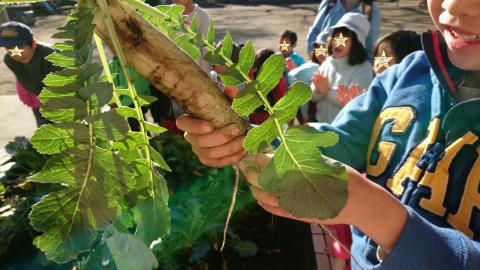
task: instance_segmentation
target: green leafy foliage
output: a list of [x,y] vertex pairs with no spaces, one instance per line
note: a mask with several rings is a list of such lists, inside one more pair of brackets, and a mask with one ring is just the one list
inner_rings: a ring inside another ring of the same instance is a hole
[[[274,118],[270,118],[261,125],[251,130],[246,137],[244,145],[249,152],[257,153],[262,150],[274,140],[279,135],[276,131],[276,124],[282,126],[295,117],[297,112],[298,107],[309,101],[311,97],[311,91],[309,87],[303,83],[297,82],[291,86],[287,93],[280,101],[276,103],[272,110],[276,117],[276,123]],[[252,107],[245,106],[245,107],[252,108]]]
[[281,145],[277,150],[273,159],[263,171],[258,182],[268,191],[278,195],[280,205],[288,211],[302,217],[306,217],[326,219],[335,217],[345,205],[347,200],[345,193],[348,185],[346,172],[344,166],[340,163],[324,158],[316,147],[328,147],[337,143],[338,137],[334,132],[318,132],[314,128],[306,126],[289,128],[285,136],[288,147]]
[[[123,107],[117,103],[118,109],[104,109],[114,98],[114,86],[105,78],[101,78],[102,66],[92,61],[93,7],[82,1],[67,22],[54,37],[66,39],[65,43],[55,45],[60,50],[48,57],[50,61],[63,69],[48,75],[44,81],[46,88],[39,97],[44,103],[41,110],[44,117],[54,122],[40,127],[33,136],[31,142],[39,153],[52,155],[41,171],[29,178],[30,182],[57,185],[56,189],[50,192],[34,205],[29,216],[33,228],[43,233],[34,239],[34,245],[44,252],[49,260],[64,263],[77,259],[80,253],[83,257],[79,266],[86,265],[91,269],[99,257],[111,259],[111,263],[106,265],[115,269],[154,269],[159,265],[149,247],[152,242],[167,235],[170,230],[168,199],[169,192],[161,170],[170,170],[162,156],[150,146],[146,131],[165,132],[163,128],[144,121],[138,107],[155,101],[155,97],[135,96],[135,90],[129,89],[123,92],[134,100],[135,109]],[[139,119],[145,133],[131,132],[126,118],[132,116]]]
[[[215,249],[215,243],[220,242],[223,224],[227,211],[233,185],[233,170],[229,167],[222,169],[209,168],[199,162],[198,158],[192,151],[190,144],[185,141],[183,136],[164,133],[152,139],[152,144],[165,158],[173,170],[165,175],[173,192],[170,201],[172,224],[172,232],[155,246],[154,250],[158,257],[161,269],[183,269],[189,267],[196,269],[202,268],[201,264],[205,262],[207,258]],[[245,182],[241,182],[239,189],[238,203],[235,208],[234,216],[243,215],[254,205],[254,201],[249,192]],[[227,252],[232,253],[239,253],[247,250],[237,250],[242,239],[231,232],[234,228],[228,231],[231,241],[227,242]],[[246,254],[254,255],[253,250]],[[240,241],[234,246],[233,241]]]

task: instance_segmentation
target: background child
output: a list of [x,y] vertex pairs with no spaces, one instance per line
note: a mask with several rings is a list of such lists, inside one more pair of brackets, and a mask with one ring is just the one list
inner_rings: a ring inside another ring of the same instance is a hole
[[[389,61],[389,65],[397,64],[401,62],[406,56],[415,51],[422,50],[421,38],[419,34],[413,31],[407,30],[399,30],[390,33],[380,38],[376,43],[374,50],[374,54],[377,58],[382,56],[382,52],[385,52],[386,56],[393,58]],[[386,70],[386,66],[380,66],[378,61],[376,61],[374,67],[374,71],[377,75],[381,73]]]
[[44,58],[56,51],[47,44],[38,42],[34,39],[32,31],[27,25],[16,22],[8,22],[0,25],[0,47],[7,47],[7,53],[4,58],[4,61],[7,66],[14,74],[17,80],[17,89],[19,96],[23,103],[32,108],[37,125],[40,126],[48,122],[40,113],[39,109],[41,105],[37,98],[44,86],[43,81],[46,76],[51,72],[56,71],[61,69]]
[[379,6],[372,0],[323,0],[320,4],[315,20],[309,31],[307,38],[307,49],[309,54],[313,51],[312,47],[313,41],[326,42],[326,35],[329,29],[334,25],[347,13],[351,12],[364,14],[370,22],[370,29],[367,37],[365,46],[371,59],[373,55],[373,46],[380,32],[380,26],[381,20]]
[[304,64],[305,60],[294,50],[296,46],[298,37],[296,33],[289,30],[285,30],[280,36],[279,45],[279,49],[282,54],[286,60],[286,73],[291,70],[295,68]]
[[[312,97],[312,101],[317,102],[317,110],[316,117],[318,122],[331,122],[336,116],[342,107],[336,100],[337,94],[337,88],[340,86],[349,86],[355,82],[364,88],[368,87],[373,76],[371,71],[372,67],[367,58],[367,54],[364,46],[369,28],[369,22],[363,15],[356,13],[347,13],[336,25],[332,27],[332,39],[329,45],[329,51],[330,55],[320,67],[317,73],[313,76],[311,85],[313,93]],[[339,44],[342,37],[347,39],[344,44]]]
[[[376,61],[374,63],[374,71],[377,76],[388,68],[381,63],[380,59],[385,51],[385,56],[389,59],[388,64],[389,67],[402,61],[409,54],[422,49],[421,38],[419,34],[413,31],[407,30],[397,30],[399,31],[392,32],[380,38],[377,42],[374,51]],[[337,100],[343,107],[354,98],[366,91],[357,84],[352,84],[350,87],[342,86],[337,89]]]
[[[305,82],[307,84],[311,84],[312,75],[313,76],[320,66],[326,59],[328,55],[328,50],[328,44],[322,44],[314,41],[313,46],[313,50],[310,56],[310,61],[288,72],[287,77],[288,85],[292,85],[294,82],[299,81]],[[299,121],[303,123],[315,121],[316,103],[310,102],[301,107]],[[326,52],[323,49],[327,50]]]

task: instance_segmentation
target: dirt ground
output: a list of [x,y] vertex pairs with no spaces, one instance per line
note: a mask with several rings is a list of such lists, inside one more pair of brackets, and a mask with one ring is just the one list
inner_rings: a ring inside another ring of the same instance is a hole
[[[236,42],[245,42],[252,39],[256,49],[265,47],[276,48],[278,36],[282,31],[287,29],[297,32],[299,38],[297,50],[302,56],[306,57],[306,38],[308,31],[316,15],[318,4],[283,4],[279,5],[224,5],[206,9],[214,21],[219,37],[223,37],[226,31],[230,30]],[[418,8],[418,0],[401,0],[400,4],[385,2],[378,2],[381,9],[382,20],[381,33],[384,34],[397,29],[409,29],[421,31],[434,27],[426,10]],[[55,15],[46,17],[38,17],[36,26],[32,29],[37,40],[49,43],[56,42],[50,37],[56,32],[56,28],[64,24],[66,15]],[[14,82],[15,78],[2,61],[0,65],[0,95],[11,95],[16,93]],[[5,54],[5,50],[0,47],[0,55]]]

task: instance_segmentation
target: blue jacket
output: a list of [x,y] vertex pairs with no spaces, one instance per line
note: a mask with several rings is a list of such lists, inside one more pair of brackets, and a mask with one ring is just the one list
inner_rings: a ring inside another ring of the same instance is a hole
[[[313,43],[322,32],[326,32],[340,20],[347,11],[340,1],[332,0],[323,0],[320,4],[315,20],[310,29],[307,38],[307,47],[308,55],[311,55],[313,48]],[[372,10],[369,33],[366,42],[366,48],[372,60],[372,56],[373,48],[380,32],[380,22],[381,20],[379,6],[374,2],[372,5]],[[348,12],[362,13],[359,8],[354,8]]]
[[[318,129],[335,131],[341,137],[338,145],[323,150],[326,155],[341,161],[367,174],[369,179],[384,187],[407,207],[409,218],[395,248],[380,262],[377,256],[377,245],[369,238],[353,227],[353,237],[352,254],[361,264],[364,269],[404,269],[439,270],[480,269],[480,99],[473,99],[461,102],[456,101],[456,92],[466,73],[453,66],[448,59],[443,38],[437,31],[423,34],[422,40],[425,52],[417,52],[407,56],[400,64],[395,65],[375,79],[367,92],[352,101],[340,113],[331,125],[317,124]],[[353,262],[353,269],[358,269]]]

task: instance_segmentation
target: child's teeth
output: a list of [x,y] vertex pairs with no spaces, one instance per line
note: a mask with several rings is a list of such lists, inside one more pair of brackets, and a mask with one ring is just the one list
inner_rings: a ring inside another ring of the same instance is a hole
[[470,42],[480,40],[480,35],[474,35],[476,34],[470,35],[466,35],[458,33],[453,30],[452,31],[452,32],[456,38],[462,39],[467,42]]

